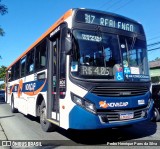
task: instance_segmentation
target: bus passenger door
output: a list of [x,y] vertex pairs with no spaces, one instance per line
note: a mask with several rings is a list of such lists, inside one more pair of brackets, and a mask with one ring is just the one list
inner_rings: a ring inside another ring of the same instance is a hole
[[58,36],[53,39],[55,40],[50,41],[50,45],[49,60],[48,78],[48,102],[47,106],[49,107],[47,114],[48,112],[48,116],[46,116],[50,119],[54,119],[52,120],[59,122],[59,55],[59,40]]
[[60,100],[65,98],[66,86],[66,74],[65,76],[66,70],[66,63],[65,61],[66,55],[64,51],[64,46],[62,46],[62,42],[64,44],[64,39],[59,37],[64,37],[65,32],[62,30],[65,29],[63,25],[62,25],[60,30],[60,27],[57,28],[57,32],[55,32],[51,33],[51,37],[48,41],[49,46],[48,59],[48,65],[47,78],[48,82],[47,101],[47,118],[49,119],[58,125],[61,123],[59,123],[60,119]]

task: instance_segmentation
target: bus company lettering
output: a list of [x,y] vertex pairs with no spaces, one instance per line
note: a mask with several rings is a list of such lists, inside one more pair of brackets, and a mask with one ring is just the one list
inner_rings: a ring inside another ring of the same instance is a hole
[[117,107],[124,107],[128,106],[128,102],[116,102],[106,103],[106,101],[100,101],[99,103],[100,107],[105,108],[112,107],[110,108]]
[[30,91],[34,91],[35,87],[36,87],[36,83],[30,83],[25,85],[25,90]]
[[50,34],[50,38],[55,35],[59,30],[60,32],[60,26],[58,27],[51,33]]
[[113,101],[112,103],[108,103],[109,107],[126,107],[128,104],[128,102],[116,102],[114,103]]

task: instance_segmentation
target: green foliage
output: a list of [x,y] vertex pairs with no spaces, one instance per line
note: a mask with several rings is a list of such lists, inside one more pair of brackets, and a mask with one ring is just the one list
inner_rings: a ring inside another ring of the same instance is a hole
[[151,77],[151,79],[152,83],[156,83],[160,82],[160,77],[158,76],[154,77]]
[[5,33],[1,27],[0,30],[0,36],[4,36]]
[[160,60],[160,57],[156,57],[158,58],[155,58],[155,62],[156,61]]
[[[0,81],[4,81],[5,80],[6,72],[7,67],[6,67],[2,65],[0,68]],[[4,89],[5,88],[5,84],[3,83],[1,84],[0,85],[0,89]]]
[[[7,5],[1,4],[1,0],[0,1],[0,14],[3,15],[7,13],[8,13],[8,8],[5,6]],[[4,36],[4,31],[0,26],[0,36]]]
[[[8,13],[8,8],[5,6],[7,5],[1,4],[0,5],[0,14],[3,15],[7,13]],[[1,0],[0,0],[0,4],[1,3]]]
[[0,80],[3,81],[4,81],[5,76],[6,74],[6,69],[8,68],[2,65],[0,68]]
[[0,84],[0,90],[5,89],[5,84],[3,83],[4,84]]
[[[8,8],[5,6],[7,5],[1,4],[1,0],[0,1],[0,14],[3,15],[7,13],[8,13]],[[5,33],[3,29],[0,27],[0,36],[4,36]],[[0,54],[0,59],[2,59],[1,55]]]

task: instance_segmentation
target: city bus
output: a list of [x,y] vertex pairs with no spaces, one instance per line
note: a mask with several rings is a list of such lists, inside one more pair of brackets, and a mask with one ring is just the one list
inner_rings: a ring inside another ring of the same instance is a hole
[[41,126],[44,131],[53,131],[57,126],[67,130],[69,129],[82,130],[89,130],[118,127],[130,125],[145,121],[149,121],[153,115],[153,101],[150,92],[150,80],[148,64],[146,41],[145,33],[141,24],[129,18],[116,14],[97,10],[77,8],[68,11],[56,22],[37,40],[7,68],[6,79],[6,100],[11,106],[11,111],[15,112],[19,111],[25,115],[31,115],[35,117],[39,117]]

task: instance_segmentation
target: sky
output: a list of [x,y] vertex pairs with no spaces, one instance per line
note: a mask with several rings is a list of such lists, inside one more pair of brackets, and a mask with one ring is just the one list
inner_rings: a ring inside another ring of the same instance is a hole
[[[1,4],[5,4],[8,8],[8,13],[4,15],[0,15],[0,27],[4,29],[6,35],[2,37],[0,35],[0,54],[2,58],[0,61],[0,65],[8,66],[19,56],[35,41],[58,19],[68,10],[71,8],[88,8],[101,10],[116,13],[133,19],[141,23],[144,27],[147,39],[147,44],[151,44],[156,42],[160,42],[160,0],[1,0]],[[160,49],[148,52],[149,60],[153,60],[157,57],[160,57]],[[151,49],[156,47],[149,47]],[[157,45],[158,48],[160,45]]]

